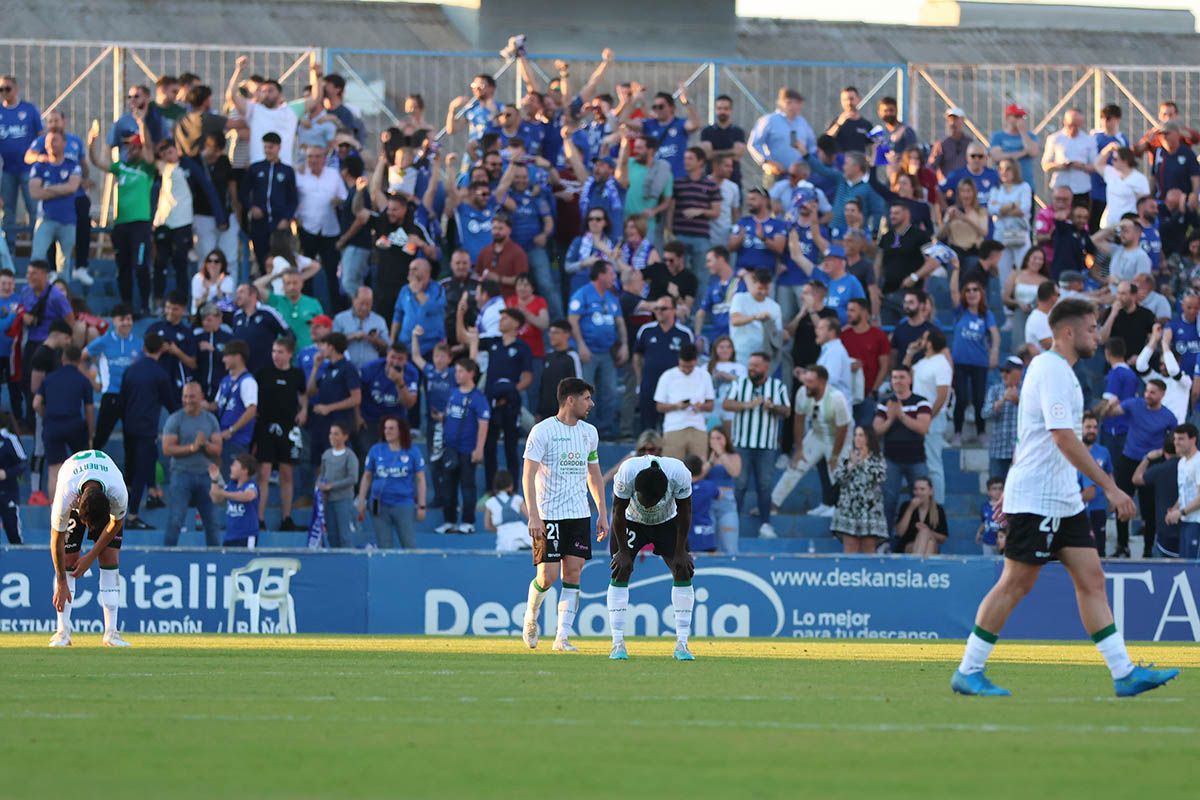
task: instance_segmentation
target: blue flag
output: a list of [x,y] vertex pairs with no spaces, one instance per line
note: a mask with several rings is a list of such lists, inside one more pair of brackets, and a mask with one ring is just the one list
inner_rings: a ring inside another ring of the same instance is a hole
[[325,543],[326,535],[325,512],[322,492],[314,487],[313,511],[308,534],[308,541],[307,545],[309,549],[320,549]]

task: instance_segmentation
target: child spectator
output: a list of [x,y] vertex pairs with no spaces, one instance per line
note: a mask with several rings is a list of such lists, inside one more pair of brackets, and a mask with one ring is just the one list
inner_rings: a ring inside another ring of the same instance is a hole
[[987,498],[980,503],[980,516],[981,522],[975,538],[976,544],[980,544],[983,555],[996,555],[998,539],[1001,526],[996,520],[1000,500],[1004,486],[1004,480],[999,477],[990,477],[987,484]]
[[214,503],[226,502],[225,530],[223,547],[254,549],[259,531],[257,510],[259,493],[254,477],[257,470],[257,463],[251,455],[243,452],[230,462],[230,476],[223,488],[219,467],[214,462],[208,466],[211,481],[210,496]]
[[[444,440],[443,433],[446,410],[451,392],[455,386],[455,373],[450,346],[445,342],[439,342],[433,349],[432,364],[424,359],[415,344],[424,331],[421,326],[415,326],[413,333],[414,346],[409,350],[412,363],[420,371],[425,383],[425,397],[428,416],[426,428],[426,438],[433,492],[433,499],[429,502],[430,507],[440,508],[444,502],[440,494],[444,478],[442,457]],[[454,526],[444,523],[436,529],[438,533],[446,533]]]
[[532,546],[529,534],[527,510],[522,497],[512,494],[514,483],[511,473],[505,470],[498,470],[492,484],[492,494],[484,504],[484,525],[487,530],[495,532],[497,536],[496,545],[497,552],[515,552],[521,550],[529,550]]
[[322,492],[327,538],[331,548],[355,547],[355,524],[354,492],[359,476],[359,464],[357,456],[347,445],[350,435],[349,425],[339,421],[331,424],[328,437],[330,448],[322,454],[316,487]]
[[688,537],[689,550],[693,552],[717,552],[717,535],[712,512],[713,504],[720,493],[720,489],[715,481],[703,476],[705,472],[703,461],[697,455],[688,455],[683,461],[693,478],[692,491],[692,527]]

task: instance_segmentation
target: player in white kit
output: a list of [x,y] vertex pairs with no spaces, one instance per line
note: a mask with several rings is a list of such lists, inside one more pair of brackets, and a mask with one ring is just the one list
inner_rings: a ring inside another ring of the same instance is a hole
[[607,599],[613,643],[609,659],[627,660],[624,636],[629,597],[628,583],[633,570],[635,556],[647,545],[653,544],[655,553],[663,558],[673,575],[672,600],[676,624],[677,640],[673,658],[683,661],[694,660],[688,646],[694,602],[693,576],[694,565],[687,541],[691,525],[692,475],[683,462],[675,458],[644,455],[628,459],[621,466],[614,480],[613,536],[610,548],[613,552],[611,578]]
[[[71,604],[77,580],[98,560],[100,569],[98,600],[104,615],[103,645],[118,647],[129,646],[117,630],[118,609],[120,596],[119,555],[128,500],[124,477],[110,457],[100,450],[86,450],[74,454],[64,463],[58,473],[51,513],[51,554],[56,576],[53,604],[57,612],[58,628],[50,642],[51,647],[71,646]],[[81,546],[85,535],[94,543],[87,553],[81,554]]]
[[578,602],[580,576],[585,561],[591,558],[591,511],[588,504],[589,489],[597,509],[597,541],[603,541],[607,534],[607,513],[604,495],[604,482],[598,460],[598,434],[595,427],[584,421],[594,404],[591,385],[579,378],[564,378],[557,387],[559,413],[536,424],[528,434],[524,458],[523,485],[529,516],[529,529],[533,542],[533,560],[538,572],[528,587],[528,603],[523,625],[523,640],[531,649],[537,646],[539,634],[538,614],[546,592],[562,574],[562,591],[558,606],[557,632],[553,650],[571,652],[578,650],[569,640]]
[[1107,597],[1104,573],[1088,521],[1075,470],[1085,475],[1101,489],[1121,519],[1129,519],[1135,511],[1132,499],[1117,487],[1111,475],[1099,467],[1080,438],[1083,413],[1083,393],[1072,367],[1078,359],[1091,357],[1098,347],[1096,308],[1086,300],[1071,298],[1061,301],[1048,316],[1053,336],[1053,348],[1035,357],[1027,369],[1019,396],[1017,443],[1001,503],[1008,527],[1004,569],[997,583],[981,603],[961,663],[950,684],[955,692],[968,695],[1009,695],[1009,691],[993,684],[984,674],[985,665],[1004,624],[1016,605],[1034,587],[1042,567],[1056,557],[1066,568],[1075,587],[1080,618],[1111,671],[1117,696],[1132,696],[1160,686],[1178,675],[1178,670],[1153,670],[1132,664],[1122,634],[1117,631]]

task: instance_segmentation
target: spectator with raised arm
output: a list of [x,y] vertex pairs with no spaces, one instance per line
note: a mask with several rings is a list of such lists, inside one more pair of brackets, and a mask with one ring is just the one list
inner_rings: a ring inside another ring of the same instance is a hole
[[760,165],[764,174],[764,181],[769,186],[784,176],[794,162],[816,152],[817,142],[815,133],[807,121],[801,114],[804,98],[798,91],[783,86],[778,92],[775,111],[759,118],[750,133],[748,148],[752,158]]
[[[688,137],[701,127],[699,114],[688,98],[685,84],[680,84],[675,95],[662,91],[655,95],[650,106],[650,115],[639,118],[630,116],[635,109],[640,109],[644,100],[645,92],[639,88],[623,115],[623,119],[631,128],[640,129],[642,133],[658,140],[659,146],[657,157],[668,163],[676,180],[683,178],[689,171],[683,155],[688,148]],[[676,97],[686,111],[686,119],[676,115]]]
[[530,184],[530,165],[513,159],[509,164],[496,190],[496,201],[508,211],[512,220],[512,239],[525,252],[530,272],[542,296],[546,299],[552,316],[557,320],[563,313],[559,275],[551,264],[547,246],[555,226],[549,194],[542,186]]
[[298,116],[284,100],[281,85],[278,80],[268,79],[258,82],[254,98],[244,97],[238,90],[240,77],[249,60],[245,55],[237,57],[234,70],[226,89],[226,99],[248,126],[249,132],[249,160],[252,165],[258,162],[271,159],[264,146],[266,135],[276,136],[275,144],[279,146],[278,159],[290,168],[293,163]]
[[[121,143],[124,156],[116,162],[111,161],[110,149],[99,145],[100,129],[98,121],[93,121],[87,141],[90,160],[97,169],[116,176],[117,211],[112,225],[111,236],[118,273],[117,277],[118,289],[122,302],[144,314],[148,314],[151,291],[149,264],[153,234],[151,197],[158,170],[145,158],[144,117],[139,122],[138,133],[130,134]],[[140,290],[140,302],[136,306],[133,291],[135,274]]]
[[461,95],[454,98],[448,106],[445,125],[447,135],[453,135],[461,128],[460,119],[465,119],[467,123],[468,140],[467,151],[470,158],[475,159],[482,154],[480,142],[484,134],[492,125],[500,111],[500,103],[495,99],[496,82],[493,76],[481,72],[473,78],[470,85],[471,97]]
[[627,219],[637,215],[644,215],[647,223],[646,237],[653,242],[655,247],[661,249],[665,224],[665,213],[670,205],[674,189],[674,175],[669,164],[665,161],[657,158],[659,140],[644,133],[630,138],[623,135],[614,178],[625,188],[625,211]]

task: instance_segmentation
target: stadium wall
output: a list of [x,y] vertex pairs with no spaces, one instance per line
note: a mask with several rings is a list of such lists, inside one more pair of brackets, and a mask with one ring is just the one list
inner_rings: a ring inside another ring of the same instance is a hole
[[[329,552],[128,549],[122,555],[122,628],[133,633],[195,633],[204,632],[477,635],[517,636],[524,612],[524,589],[531,573],[528,555]],[[964,638],[970,629],[977,604],[998,577],[1001,561],[984,558],[895,559],[859,557],[702,557],[697,558],[694,634],[700,637],[794,637],[919,639]],[[1200,588],[1200,564],[1149,562],[1105,565],[1116,621],[1128,640],[1200,642],[1197,592]],[[51,582],[45,548],[14,547],[0,550],[0,631],[52,631]],[[1004,629],[1005,638],[1067,640],[1083,637],[1069,577],[1059,565],[1051,565]],[[632,583],[630,626],[635,636],[672,633],[671,578],[659,558],[641,558]],[[605,559],[596,559],[585,570],[576,630],[583,635],[607,635]],[[80,581],[73,619],[78,631],[102,631],[94,572]],[[554,631],[557,597],[554,588],[543,607],[543,631]]]

